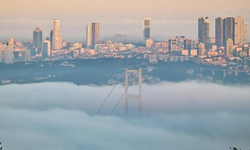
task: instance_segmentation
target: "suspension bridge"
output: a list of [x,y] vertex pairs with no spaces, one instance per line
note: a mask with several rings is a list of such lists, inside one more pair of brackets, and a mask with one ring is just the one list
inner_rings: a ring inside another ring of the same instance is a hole
[[[131,69],[126,68],[125,71],[125,90],[116,104],[112,110],[110,114],[111,115],[113,114],[119,103],[120,103],[124,96],[125,94],[125,114],[129,113],[128,112],[128,105],[129,99],[137,99],[139,102],[139,106],[138,111],[141,112],[142,108],[142,73],[142,69],[140,68],[136,70],[134,68],[133,70]],[[234,69],[236,70],[228,69],[219,69],[201,68],[194,68],[194,70],[200,69],[198,70],[202,71],[204,70],[208,70],[212,71],[212,75],[215,75],[215,71],[223,71],[224,77],[225,77],[227,72],[235,72],[236,77],[238,73],[239,72],[245,72],[246,74],[240,81],[239,83],[242,83],[245,78],[250,76],[249,69],[244,70],[240,70]],[[129,86],[129,73],[139,74],[138,75],[138,86],[139,90],[138,94],[129,94],[128,90]],[[102,108],[105,104],[108,99],[114,90],[116,86],[116,83],[112,88],[107,97],[106,97],[104,101],[96,113],[96,115],[98,115]]]
[[[124,92],[114,107],[110,114],[111,115],[112,115],[118,105],[124,96],[125,94],[125,114],[129,113],[128,112],[128,103],[129,99],[137,99],[139,102],[139,107],[138,109],[140,113],[142,109],[142,88],[141,90],[142,84],[142,80],[141,76],[142,74],[142,70],[140,67],[138,70],[132,69],[134,70],[126,68],[125,73],[125,90]],[[139,90],[138,94],[129,94],[128,90],[129,86],[129,73],[139,74],[138,75],[138,86]],[[96,113],[96,115],[98,115],[100,111],[110,96],[114,90],[116,86],[116,84],[115,84],[102,104]]]

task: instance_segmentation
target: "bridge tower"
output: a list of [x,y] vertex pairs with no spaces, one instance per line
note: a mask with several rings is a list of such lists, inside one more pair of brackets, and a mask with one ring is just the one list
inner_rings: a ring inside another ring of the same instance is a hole
[[[125,114],[129,113],[128,112],[128,100],[131,99],[138,99],[139,101],[139,112],[141,112],[142,106],[142,99],[141,82],[142,82],[141,77],[141,68],[140,68],[137,70],[130,70],[127,68],[126,67],[125,74],[125,92],[126,90],[125,95]],[[139,89],[139,93],[135,95],[130,95],[128,92],[129,83],[128,82],[128,73],[138,73],[138,79],[139,79],[138,83]]]

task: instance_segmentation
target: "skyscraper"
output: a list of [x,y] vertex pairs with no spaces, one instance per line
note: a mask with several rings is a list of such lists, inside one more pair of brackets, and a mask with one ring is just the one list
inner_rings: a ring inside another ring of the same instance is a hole
[[233,50],[233,46],[234,44],[232,39],[230,38],[226,40],[225,50],[225,54],[226,56],[230,56],[232,54]]
[[0,62],[1,64],[4,60],[4,53],[6,46],[6,44],[4,44],[0,43]]
[[86,45],[89,49],[92,45],[92,28],[91,23],[88,23],[88,24],[86,28]]
[[52,38],[53,40],[53,30],[51,30],[50,33],[50,42],[51,46],[50,46],[52,50],[53,45],[52,47],[53,42]]
[[223,33],[224,29],[222,28],[224,28],[224,24],[222,23],[224,23],[224,19],[220,17],[219,17],[215,19],[215,33],[216,43],[217,47],[220,47],[224,45],[223,42],[224,42],[223,38],[224,34]]
[[22,53],[22,60],[25,62],[27,62],[31,60],[31,54],[30,50],[26,49],[27,50],[23,50]]
[[242,38],[241,41],[242,39],[241,43],[243,44],[246,44],[247,42],[247,38],[248,28],[247,24],[244,24],[243,27]]
[[234,33],[234,22],[235,22],[233,17],[228,17],[224,19],[224,39],[223,37],[224,41],[224,45],[226,45],[226,41],[229,39],[232,39],[230,40],[234,41],[234,36],[235,38]]
[[144,44],[148,38],[149,40],[150,38],[150,18],[144,18],[143,21],[143,38]]
[[243,29],[244,21],[243,17],[236,17],[234,21],[234,44],[238,44],[242,45],[245,44],[241,42],[243,42],[242,37],[243,39]]
[[173,52],[177,51],[177,40],[174,38],[173,38],[169,40],[169,52]]
[[60,25],[60,21],[57,19],[54,20],[53,29],[52,44],[52,49],[61,49],[62,47],[62,39]]
[[33,32],[33,46],[38,49],[39,52],[41,50],[42,36],[42,30],[38,27],[37,26]]
[[48,40],[44,40],[42,43],[42,57],[45,58],[50,57],[51,49],[50,45],[50,41]]
[[206,43],[204,44],[209,44],[210,30],[210,21],[209,17],[202,17],[198,19],[198,36],[199,42]]
[[91,29],[92,35],[91,33],[92,41],[92,46],[94,46],[99,40],[99,23],[92,23]]
[[184,49],[191,50],[192,48],[192,39],[185,39],[184,42]]
[[12,45],[8,43],[7,43],[4,54],[4,62],[7,64],[11,64],[15,61],[14,60],[13,45]]

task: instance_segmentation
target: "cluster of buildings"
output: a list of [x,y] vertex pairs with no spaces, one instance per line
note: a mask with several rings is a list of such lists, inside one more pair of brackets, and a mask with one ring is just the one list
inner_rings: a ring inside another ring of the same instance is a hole
[[143,40],[142,45],[136,47],[133,43],[129,44],[118,43],[114,41],[108,41],[104,42],[99,39],[100,24],[95,22],[91,23],[88,23],[86,29],[86,42],[82,43],[72,43],[63,41],[61,33],[60,22],[57,18],[53,23],[53,29],[50,33],[50,36],[43,40],[42,30],[37,26],[33,32],[33,40],[29,40],[27,43],[23,44],[19,42],[14,42],[12,37],[8,42],[0,44],[0,63],[3,62],[10,64],[17,61],[45,60],[75,59],[79,58],[80,59],[107,58],[128,58],[136,56],[142,58],[149,59],[150,62],[157,62],[157,60],[172,61],[182,61],[193,60],[197,62],[203,62],[217,64],[223,64],[227,61],[238,59],[245,59],[250,57],[250,46],[247,42],[247,26],[244,22],[244,17],[231,17],[223,18],[219,17],[215,19],[215,37],[210,36],[210,17],[202,17],[198,19],[198,39],[194,40],[187,38],[184,36],[177,36],[166,41],[153,41],[150,35],[150,18],[143,18]]

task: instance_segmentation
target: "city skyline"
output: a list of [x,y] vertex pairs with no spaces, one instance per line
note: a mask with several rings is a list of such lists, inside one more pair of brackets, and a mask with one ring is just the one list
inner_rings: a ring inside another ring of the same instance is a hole
[[[41,7],[45,5],[53,5],[59,2],[55,0],[50,2],[46,0],[38,7],[31,4],[24,5],[25,1],[21,2],[14,0],[12,0],[12,5],[8,9],[0,6],[1,13],[0,28],[1,35],[0,40],[7,39],[11,37],[15,39],[20,40],[29,38],[31,33],[29,31],[34,29],[36,27],[40,27],[43,31],[45,37],[49,37],[49,32],[52,26],[51,21],[55,18],[60,19],[61,23],[62,34],[65,40],[70,41],[82,41],[86,39],[85,34],[85,29],[87,22],[101,22],[100,31],[102,31],[100,38],[111,36],[118,34],[126,34],[137,37],[141,39],[141,19],[147,17],[151,18],[151,36],[158,38],[170,38],[177,35],[185,35],[185,36],[193,39],[197,37],[197,18],[204,16],[210,17],[211,21],[211,31],[215,28],[215,18],[220,17],[225,17],[230,16],[234,17],[241,16],[245,18],[245,23],[250,25],[249,4],[244,0],[236,1],[230,1],[230,2],[223,0],[216,4],[218,5],[213,7],[213,1],[205,2],[193,1],[190,3],[182,0],[177,2],[169,2],[170,6],[162,5],[165,1],[161,0],[145,1],[138,0],[131,5],[130,0],[125,3],[125,1],[121,0],[120,1],[124,6],[117,8],[118,4],[111,0],[108,0],[97,8],[93,9],[92,5],[98,1],[90,2],[88,3],[88,7],[82,10],[76,9],[82,2],[75,0],[69,1],[65,1],[63,6],[58,8],[46,7]],[[64,8],[70,9],[70,13],[65,13]],[[27,8],[32,7],[32,14]],[[22,13],[17,13],[20,9],[22,9]],[[227,3],[227,7],[223,7],[225,3]],[[0,3],[4,2],[7,0],[2,0]],[[177,5],[177,3],[182,3],[182,5]],[[215,36],[213,31],[211,36]],[[192,8],[190,4],[196,4],[192,6]],[[129,12],[127,9],[129,4]],[[142,7],[142,2],[144,2]]]
[[[166,34],[165,36],[162,34],[150,34],[150,36],[158,40],[167,40],[173,38],[174,38],[177,36],[185,36],[194,40],[198,40],[199,34],[198,30],[197,29],[199,29],[199,22],[197,25],[197,19],[196,17],[196,22],[197,26],[196,31],[196,35],[194,30],[193,34],[192,32],[192,36],[188,36],[184,34],[180,34],[170,35]],[[245,20],[247,20],[247,19],[241,16],[227,17],[224,16],[222,17],[211,18],[208,16],[210,23],[209,31],[208,31],[210,36],[208,37],[216,37],[216,32],[215,34],[216,28],[216,19],[221,18],[227,19],[234,18],[243,18],[246,26],[247,31],[250,31],[248,28],[250,27]],[[78,32],[78,34],[82,34],[84,35],[80,35],[84,37],[83,39],[76,35],[77,36],[71,36],[73,37],[69,38],[68,33],[62,34],[61,34],[63,37],[63,41],[80,42],[85,43],[87,39],[86,33],[87,35],[86,24],[85,26],[85,30],[82,31],[84,32]],[[137,40],[141,40],[143,41],[142,33],[137,32],[137,34],[118,33],[110,34],[106,36],[101,34],[99,35],[99,39],[101,40],[104,38],[108,37],[112,37],[116,34],[125,34],[131,36]],[[20,35],[13,39],[17,39],[14,41],[19,41],[24,42],[28,40],[28,39],[32,39],[32,35],[30,36],[29,34],[27,38],[19,38],[24,36]],[[44,34],[44,30],[42,40],[46,40],[44,39],[49,38],[51,39],[53,30],[50,30]],[[7,43],[7,37],[5,38],[3,38],[0,34],[0,40],[2,41],[6,41]],[[248,33],[247,36],[247,41],[250,42],[250,36]],[[199,20],[202,18],[207,18],[203,16],[204,17],[199,17],[198,20]],[[61,22],[61,20],[59,19],[53,19],[54,22],[54,20],[58,20]],[[98,29],[99,27],[99,22],[95,22],[98,24]],[[92,23],[96,23],[92,21],[91,25],[92,27]],[[52,27],[53,29],[53,23],[51,23]],[[10,38],[14,38],[12,37],[8,37],[8,40]],[[36,28],[40,28],[38,25]],[[63,33],[65,32],[63,31],[62,31]],[[71,34],[70,31],[69,34]],[[88,22],[87,25],[89,24]],[[150,27],[151,29],[151,24]],[[244,25],[243,28],[245,27]],[[61,23],[60,24],[61,27]]]

